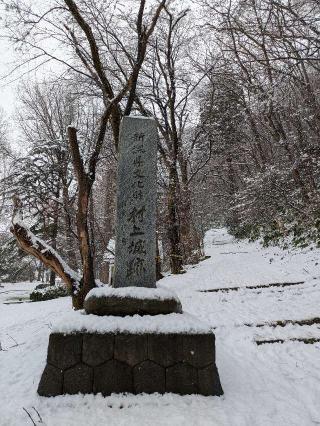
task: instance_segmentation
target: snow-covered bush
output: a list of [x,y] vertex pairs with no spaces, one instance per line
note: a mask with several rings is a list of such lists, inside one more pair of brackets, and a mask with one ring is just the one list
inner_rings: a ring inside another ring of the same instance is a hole
[[53,286],[49,284],[41,284],[35,287],[34,291],[30,294],[30,300],[33,301],[42,301],[49,300],[61,297],[64,297],[69,295],[68,291],[65,285],[60,283]]

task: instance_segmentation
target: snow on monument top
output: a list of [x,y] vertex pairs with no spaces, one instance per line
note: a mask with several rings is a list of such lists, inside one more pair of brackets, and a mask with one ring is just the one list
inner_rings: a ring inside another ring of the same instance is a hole
[[163,300],[174,299],[179,302],[179,298],[173,291],[163,288],[132,287],[115,288],[107,286],[102,287],[93,289],[87,294],[86,299],[93,296],[96,297],[109,297],[114,296],[122,298],[126,298],[128,297],[140,299],[150,299]]

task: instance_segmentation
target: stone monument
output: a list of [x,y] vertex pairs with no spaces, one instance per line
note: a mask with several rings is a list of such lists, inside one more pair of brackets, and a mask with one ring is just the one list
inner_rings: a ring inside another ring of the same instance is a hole
[[[76,312],[56,326],[50,336],[46,366],[39,384],[38,393],[43,396],[80,393],[101,393],[105,395],[120,392],[143,393],[159,393],[172,392],[182,394],[223,395],[215,360],[215,337],[210,328],[182,310],[180,301],[173,292],[156,286],[156,173],[158,136],[155,121],[149,118],[137,117],[124,117],[121,125],[118,170],[115,270],[113,285],[96,288],[90,291],[86,298],[84,306],[87,315]],[[74,317],[74,327],[66,327]]]
[[156,288],[156,218],[157,184],[156,176],[157,172],[157,155],[158,135],[155,120],[145,118],[124,117],[122,123],[119,156],[117,198],[116,243],[114,287],[125,287],[132,286]]
[[85,308],[88,313],[99,315],[115,315],[119,316],[139,314],[150,315],[176,313],[182,313],[182,308],[179,300],[168,292],[165,294],[156,288],[156,214],[157,192],[157,156],[158,134],[155,120],[150,118],[125,116],[122,120],[120,138],[117,184],[117,210],[115,259],[113,287],[120,291],[91,291],[85,302]]

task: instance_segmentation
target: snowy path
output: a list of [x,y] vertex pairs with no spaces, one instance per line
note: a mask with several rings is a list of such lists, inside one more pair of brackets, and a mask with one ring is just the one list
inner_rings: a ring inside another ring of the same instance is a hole
[[[2,304],[8,296],[6,289],[24,289],[34,287],[27,284],[5,285],[0,291],[0,342],[4,351],[0,351],[0,399],[2,403],[0,419],[0,426],[16,426],[32,424],[23,407],[31,414],[36,424],[50,426],[150,425],[231,426],[306,426],[320,424],[320,343],[308,344],[291,341],[283,343],[256,345],[255,340],[302,338],[320,338],[320,324],[306,325],[289,324],[284,327],[253,326],[259,324],[281,320],[302,320],[319,317],[320,296],[319,249],[311,251],[307,249],[288,252],[273,248],[265,249],[254,243],[236,242],[221,229],[207,233],[206,250],[211,257],[195,267],[189,267],[187,273],[179,276],[169,276],[159,282],[161,286],[175,289],[181,299],[184,309],[215,327],[218,368],[225,393],[223,397],[180,396],[174,395],[114,395],[106,398],[96,395],[56,397],[48,399],[37,397],[36,390],[45,361],[48,337],[51,325],[71,305],[68,298],[38,303],[11,305]],[[274,287],[248,290],[246,286],[299,281],[304,283],[286,287]],[[228,287],[244,287],[237,291],[227,292],[198,292],[202,290]],[[34,408],[40,413],[43,423],[39,423],[39,418]]]

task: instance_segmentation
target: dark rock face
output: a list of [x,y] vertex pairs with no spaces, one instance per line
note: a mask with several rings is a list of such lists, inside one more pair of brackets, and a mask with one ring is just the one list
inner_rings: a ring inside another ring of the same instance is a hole
[[48,353],[48,357],[47,359],[48,363],[60,369],[64,370],[77,364],[81,361],[82,341],[82,336],[78,335],[69,335],[57,334],[55,333],[50,335],[49,342]]
[[134,387],[137,393],[153,393],[157,392],[162,394],[166,391],[165,368],[151,361],[147,360],[135,366],[133,370],[134,378]]
[[63,394],[62,383],[63,385],[63,371],[49,364],[47,364],[42,375],[38,388],[38,394],[42,396],[55,396]]
[[177,334],[162,334],[158,335],[150,335],[149,340],[149,359],[157,363],[166,367],[173,365],[177,363],[183,359],[183,349],[182,345],[183,341],[183,335]]
[[148,337],[149,336],[145,335],[120,334],[115,337],[115,348],[114,355],[115,359],[125,362],[132,367],[140,363],[148,358]]
[[219,376],[216,365],[215,364],[211,364],[206,367],[198,370],[198,377],[199,393],[203,395],[208,396],[212,395],[212,390],[214,389],[217,395],[222,395],[223,391],[220,383]]
[[83,362],[90,366],[95,367],[113,358],[114,348],[114,335],[110,334],[83,334],[83,347],[82,358]]
[[223,391],[220,382],[218,371],[215,364],[215,339],[214,334],[133,334],[124,333],[112,334],[96,334],[83,332],[73,335],[66,335],[58,333],[51,334],[49,341],[47,364],[41,378],[38,389],[39,396],[54,396],[64,394],[89,393],[101,393],[105,395],[125,392],[136,393],[160,393],[171,392],[181,394],[222,395]]
[[83,393],[91,393],[93,384],[93,368],[81,363],[69,369],[64,372],[63,391],[64,394],[76,394],[80,392]]
[[198,380],[197,369],[185,363],[178,363],[166,369],[166,388],[168,392],[176,393],[181,394],[194,394],[198,393]]
[[98,393],[100,392],[104,395],[109,395],[113,393],[133,392],[133,385],[132,368],[128,365],[122,362],[113,359],[95,369],[94,385],[93,388],[94,393]]
[[89,314],[93,314],[103,316],[108,315],[119,316],[136,315],[134,314],[145,315],[152,315],[176,313],[182,313],[182,308],[181,303],[174,298],[165,300],[151,299],[142,299],[130,297],[121,297],[112,295],[114,296],[102,296],[100,297],[90,296],[85,300],[84,305],[85,311]]

